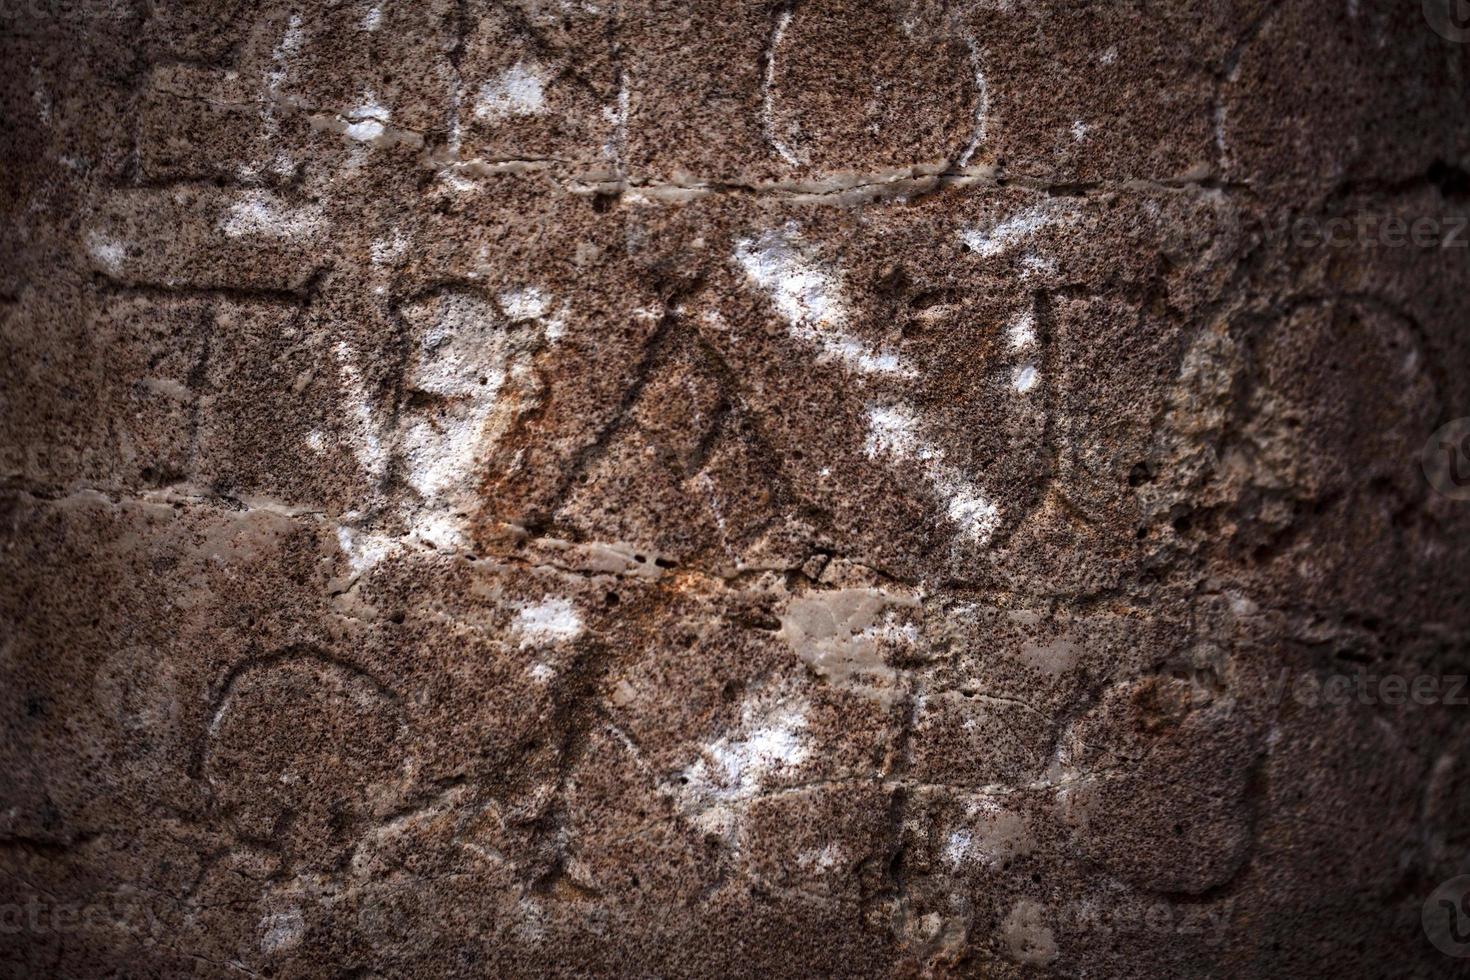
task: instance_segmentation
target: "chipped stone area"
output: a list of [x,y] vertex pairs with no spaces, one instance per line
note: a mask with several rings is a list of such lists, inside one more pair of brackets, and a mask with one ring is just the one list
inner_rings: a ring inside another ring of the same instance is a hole
[[[505,977],[1244,977],[1453,974],[1420,925],[1425,898],[1470,868],[1470,730],[1460,678],[1470,673],[1470,508],[1425,482],[1429,436],[1470,413],[1470,310],[1467,46],[1434,30],[1414,2],[1251,4],[532,2],[16,4],[2,15],[0,297],[0,971],[8,976]],[[1294,228],[1360,220],[1432,223],[1435,235],[1327,244]],[[1436,698],[1323,699],[1321,692],[1391,676],[1435,683]]]

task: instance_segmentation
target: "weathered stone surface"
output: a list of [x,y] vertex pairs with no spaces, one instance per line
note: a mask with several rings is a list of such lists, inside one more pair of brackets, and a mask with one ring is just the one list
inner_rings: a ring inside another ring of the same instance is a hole
[[1409,3],[666,3],[20,3],[1,13],[0,164],[0,963],[11,976],[1105,976],[1453,975],[1455,963],[1424,936],[1420,906],[1439,883],[1467,873],[1470,505],[1428,486],[1420,465],[1432,432],[1470,412],[1466,51]]

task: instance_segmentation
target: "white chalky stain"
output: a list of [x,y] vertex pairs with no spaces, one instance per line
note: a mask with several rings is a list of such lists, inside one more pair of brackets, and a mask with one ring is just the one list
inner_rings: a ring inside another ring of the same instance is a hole
[[1042,229],[1059,219],[1053,208],[1044,204],[1039,204],[1004,219],[988,228],[977,228],[962,230],[960,234],[961,241],[976,255],[982,257],[994,257],[1021,243]]
[[409,536],[420,543],[426,544],[438,551],[453,553],[467,550],[469,543],[465,533],[463,516],[456,513],[430,510],[416,513],[409,523]]
[[1034,388],[1039,379],[1038,369],[1030,363],[1016,366],[1013,370],[1013,387],[1019,393],[1027,393]]
[[271,170],[279,176],[286,176],[292,173],[295,169],[295,164],[290,155],[283,151],[279,151],[273,158],[271,164]]
[[449,121],[446,148],[450,153],[452,159],[458,159],[461,143],[462,127],[461,114],[463,98],[462,93],[463,81],[458,72],[451,75],[448,97],[449,105],[448,119]]
[[869,409],[869,435],[865,446],[868,457],[875,459],[883,455],[901,459],[911,458],[927,462],[932,451],[922,446],[918,434],[918,423],[911,410],[901,407],[874,406]]
[[356,366],[355,354],[345,341],[336,344],[332,350],[338,363],[344,409],[356,426],[352,446],[359,463],[372,480],[379,473],[386,459],[385,450],[381,442],[366,385]]
[[431,521],[430,513],[438,512],[433,528],[437,540],[451,544],[461,538],[450,531],[461,517],[443,517],[443,512],[469,503],[466,498],[487,452],[525,407],[536,386],[532,357],[543,342],[555,342],[564,328],[564,312],[556,309],[554,299],[536,288],[509,291],[493,306],[477,298],[455,293],[445,294],[422,311],[433,319],[422,334],[419,352],[407,378],[414,389],[442,398],[441,410],[411,413],[401,442],[406,482],[418,493],[427,512],[414,519],[419,526]]
[[510,67],[497,78],[483,84],[479,92],[475,108],[475,117],[483,121],[493,122],[516,116],[538,115],[545,112],[544,79],[539,66],[522,61]]
[[583,622],[574,605],[567,598],[548,595],[535,604],[523,606],[517,613],[514,626],[521,636],[523,648],[539,644],[564,642],[577,638],[583,632]]
[[459,489],[478,461],[484,430],[496,408],[500,391],[514,369],[507,336],[489,307],[473,299],[455,294],[443,297],[436,321],[424,334],[409,380],[415,389],[450,400],[456,410],[416,417],[404,435],[404,454],[409,485],[432,504],[449,491]]
[[112,275],[119,273],[126,258],[126,247],[124,243],[98,232],[92,232],[87,237],[87,251],[104,271]]
[[780,718],[771,726],[758,729],[750,733],[746,739],[712,747],[711,755],[726,784],[735,784],[743,791],[753,788],[760,772],[793,766],[805,758],[806,752],[796,732],[801,723],[800,719],[794,716]]
[[366,12],[361,22],[361,29],[367,32],[372,32],[377,31],[381,24],[382,14],[381,8],[375,5]]
[[305,928],[303,917],[299,908],[293,908],[285,912],[268,914],[261,919],[259,926],[263,933],[260,942],[260,948],[263,953],[269,954],[296,947],[304,936]]
[[1057,266],[1055,259],[1047,256],[1042,256],[1035,253],[1028,253],[1021,258],[1020,263],[1024,272],[1028,275],[1040,275],[1047,276],[1055,273]]
[[370,261],[375,266],[387,265],[397,261],[405,254],[409,244],[408,239],[400,232],[395,230],[390,238],[375,240],[370,247]]
[[350,138],[362,142],[372,142],[383,136],[387,130],[387,124],[391,118],[391,111],[378,103],[372,93],[368,93],[364,102],[355,108],[343,114],[349,123],[342,133]]
[[762,89],[763,93],[761,115],[763,127],[768,141],[783,161],[792,166],[799,166],[805,162],[804,155],[789,145],[776,131],[773,93],[776,67],[776,52],[792,17],[792,11],[788,9],[779,14],[774,28],[766,63]]
[[377,565],[397,549],[397,542],[392,538],[360,531],[339,525],[336,535],[339,546],[348,560],[349,567],[355,575],[359,575]]
[[823,872],[831,871],[842,863],[843,854],[840,848],[834,844],[828,844],[821,848],[805,850],[797,856],[797,865],[804,869],[816,869]]
[[1034,315],[1030,309],[1026,309],[1012,319],[1008,325],[1008,334],[1011,347],[1013,351],[1021,351],[1033,345],[1036,340]]
[[[474,468],[482,441],[482,430],[494,408],[494,401],[483,401],[470,407],[466,414],[455,418],[432,418],[415,421],[404,435],[404,455],[408,470],[407,482],[432,506],[450,491],[460,488]],[[504,382],[503,375],[497,374],[488,384],[491,399]]]
[[701,758],[686,770],[687,792],[707,801],[737,801],[749,798],[759,791],[772,776],[791,770],[802,763],[809,754],[801,735],[806,726],[807,707],[804,703],[757,697],[747,701],[742,708],[741,732],[720,738],[704,747]]
[[967,815],[973,822],[972,826],[959,828],[951,832],[946,839],[943,855],[945,862],[955,870],[967,863],[977,862],[991,869],[1002,868],[1017,856],[1030,853],[1034,846],[1028,823],[1023,815],[1006,810],[993,801],[981,799],[969,805]]
[[966,859],[972,844],[972,835],[966,830],[956,830],[948,836],[944,850],[944,860],[952,869],[958,869]]
[[1000,525],[1000,510],[964,472],[947,463],[942,449],[921,438],[919,418],[906,406],[873,405],[869,409],[869,434],[864,450],[871,459],[887,458],[895,462],[917,462],[939,498],[947,516],[969,540],[982,544],[988,542]]
[[219,224],[219,229],[228,237],[268,237],[294,241],[315,238],[326,230],[327,224],[320,207],[288,207],[275,196],[263,191],[247,191],[233,203]]
[[52,119],[52,105],[49,97],[43,89],[38,87],[33,93],[33,98],[36,104],[38,117],[43,126],[50,126]]
[[604,154],[621,172],[624,168],[624,159],[627,141],[627,128],[630,105],[630,93],[626,79],[622,79],[615,105],[602,107],[603,118],[612,126],[612,135],[604,142],[603,149]]
[[533,321],[540,323],[544,328],[546,339],[551,342],[559,340],[565,332],[565,315],[560,312],[553,312],[553,298],[543,290],[536,287],[525,287],[504,292],[499,295],[498,301],[502,311],[512,322]]
[[478,185],[472,180],[466,178],[451,168],[440,172],[438,177],[449,189],[459,193],[463,193],[475,190]]
[[973,38],[965,38],[973,73],[973,78],[977,95],[977,103],[975,115],[975,127],[971,138],[958,159],[958,166],[963,167],[967,166],[975,152],[985,139],[988,119],[989,101],[988,85],[982,69],[981,53]]
[[499,297],[499,302],[503,312],[513,320],[527,320],[540,318],[545,315],[550,306],[550,299],[544,291],[534,287],[528,287],[502,293]]
[[304,39],[301,15],[293,14],[289,18],[287,28],[280,42],[272,53],[272,57],[277,66],[267,76],[267,88],[274,95],[287,77],[286,63],[299,53]]
[[801,239],[795,222],[769,230],[756,237],[738,240],[733,256],[752,283],[766,293],[787,325],[792,338],[820,347],[822,358],[833,359],[859,374],[913,377],[916,372],[895,353],[886,349],[874,349],[841,329],[849,317],[839,278],[821,268]]

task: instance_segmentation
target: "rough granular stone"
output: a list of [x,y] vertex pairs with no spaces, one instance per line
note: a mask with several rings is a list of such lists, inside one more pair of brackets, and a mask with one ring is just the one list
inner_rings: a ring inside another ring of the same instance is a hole
[[1470,412],[1469,50],[1410,2],[727,2],[31,1],[0,9],[0,718],[0,961],[7,976],[542,977],[1451,975],[1457,963],[1420,926],[1435,887],[1470,871],[1467,711],[1470,507],[1424,479],[1431,434]]

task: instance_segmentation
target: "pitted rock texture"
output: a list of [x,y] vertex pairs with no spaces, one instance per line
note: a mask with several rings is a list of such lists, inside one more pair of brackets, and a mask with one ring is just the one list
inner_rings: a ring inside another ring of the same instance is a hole
[[[1402,0],[1177,3],[726,1],[33,2],[3,4],[0,179],[0,718],[0,960],[7,975],[170,977],[1442,976],[1456,968],[1420,931],[1420,905],[1440,882],[1470,871],[1470,709],[1451,683],[1436,702],[1329,703],[1296,695],[1311,680],[1470,673],[1470,506],[1432,491],[1419,466],[1430,433],[1470,411],[1469,55]],[[1297,229],[1331,220],[1433,222],[1430,240],[1321,242]]]

